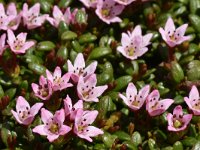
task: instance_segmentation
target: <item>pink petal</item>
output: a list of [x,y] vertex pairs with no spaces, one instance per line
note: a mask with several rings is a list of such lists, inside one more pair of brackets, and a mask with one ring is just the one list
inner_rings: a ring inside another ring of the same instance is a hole
[[29,110],[30,108],[30,106],[28,102],[21,96],[20,95],[17,99],[16,108],[17,112],[24,108],[28,107]]
[[0,3],[0,14],[3,16],[5,16],[5,11],[3,3]]
[[90,137],[94,137],[98,135],[105,133],[104,132],[98,128],[93,126],[89,126],[84,129],[86,132],[85,134],[89,136]]
[[172,127],[173,127],[173,115],[170,113],[168,113],[167,116],[168,125]]
[[82,120],[84,120],[85,118],[84,124],[85,124],[89,125],[93,123],[96,118],[98,114],[98,111],[94,110],[92,111],[85,111],[84,110],[83,115],[81,119]]
[[138,57],[139,57],[146,53],[148,50],[148,48],[144,47],[144,48],[137,50],[136,49],[135,56]]
[[8,43],[10,46],[13,45],[13,44],[15,40],[16,39],[14,34],[12,30],[8,29],[7,31],[8,39]]
[[166,23],[165,28],[165,32],[168,34],[170,31],[170,34],[174,33],[175,29],[175,26],[173,21],[171,17],[169,17]]
[[57,66],[54,71],[54,72],[53,76],[55,77],[58,76],[56,77],[61,77],[62,71],[61,73],[61,68],[58,66]]
[[62,109],[60,110],[55,112],[54,119],[55,117],[57,121],[58,119],[61,123],[62,124],[64,122],[65,118],[65,114],[64,109]]
[[47,134],[44,129],[45,127],[45,125],[40,125],[36,126],[33,130],[33,132],[37,133],[41,135],[46,136]]
[[47,69],[46,70],[46,75],[47,79],[53,83],[53,77],[51,72]]
[[191,120],[193,115],[191,114],[187,114],[185,115],[184,115],[182,119],[186,127],[188,125]]
[[31,124],[34,118],[34,116],[31,116],[27,117],[24,121],[23,119],[22,124],[27,125]]
[[192,88],[189,94],[189,98],[191,101],[195,99],[196,100],[200,99],[199,98],[199,94],[198,90],[196,86],[192,86]]
[[48,138],[49,142],[53,142],[55,140],[60,136],[58,135],[52,134],[54,135],[47,135],[47,140]]
[[35,116],[44,104],[42,103],[37,103],[33,105],[30,110],[30,114],[33,116]]
[[173,111],[173,115],[176,115],[176,117],[181,116],[183,116],[183,111],[181,106],[179,105],[175,107]]
[[153,35],[152,33],[148,33],[150,34],[145,34],[147,35],[143,36],[143,45],[144,47],[149,45],[150,43],[150,41]]
[[129,83],[127,88],[126,91],[126,97],[129,98],[130,96],[135,97],[137,94],[137,90],[134,84],[133,83]]
[[7,8],[7,15],[10,15],[8,16],[12,15],[16,16],[17,15],[17,11],[15,3],[10,3]]
[[31,14],[35,14],[33,15],[38,16],[40,12],[40,3],[38,3],[34,4],[29,10],[29,13]]
[[34,44],[35,46],[35,42],[31,41],[27,41],[23,46],[21,49],[21,50],[25,51],[32,47]]
[[[92,63],[85,68],[84,72],[84,76],[88,76],[89,75],[94,73],[96,69],[97,65],[97,61],[96,61]],[[86,74],[87,75],[85,75],[85,74]]]
[[11,110],[11,112],[17,121],[18,123],[22,124],[22,122],[19,117],[17,113],[15,111]]
[[145,101],[150,91],[150,87],[151,86],[147,85],[145,86],[139,91],[138,95],[139,99],[140,97]]
[[74,62],[74,66],[75,70],[77,68],[84,68],[85,66],[85,61],[82,53],[79,53],[76,58]]
[[[94,94],[92,94],[96,96],[94,97],[98,97],[102,95],[103,93],[108,87],[109,86],[105,85],[103,86],[99,86],[94,88],[93,90]],[[91,97],[93,97],[92,95]]]
[[142,36],[142,32],[141,27],[140,25],[137,25],[134,29],[131,35],[132,35],[132,38],[135,37],[139,36],[140,38]]
[[68,68],[68,72],[72,73],[74,71],[74,67],[69,59],[68,61],[67,59]]
[[189,108],[193,110],[193,108],[191,104],[192,103],[192,99],[191,101],[188,97],[184,97],[184,101],[185,101]]
[[83,102],[84,101],[80,100],[72,107],[76,110],[72,110],[70,114],[70,120],[74,120],[76,116],[78,108],[79,109],[83,109]]
[[47,84],[47,80],[43,75],[41,76],[40,76],[39,80],[39,84],[42,85],[43,85]]
[[53,17],[57,19],[61,19],[63,17],[63,13],[62,12],[59,8],[59,7],[55,5],[53,8]]
[[121,43],[123,47],[124,47],[130,44],[130,39],[131,39],[126,33],[122,33]]
[[41,111],[41,118],[44,124],[46,124],[49,119],[52,118],[53,118],[53,114],[49,111],[44,108],[42,108]]
[[37,93],[39,89],[39,86],[37,84],[33,83],[31,85],[34,92],[35,93]]
[[69,126],[63,125],[62,126],[59,131],[60,136],[61,135],[64,135],[68,133],[71,129]]
[[184,36],[185,33],[188,26],[188,24],[184,24],[182,25],[176,29],[175,35],[177,36],[178,34],[180,37]]
[[64,101],[65,114],[66,116],[70,114],[71,112],[72,107],[72,103],[71,99],[67,94],[67,96]]

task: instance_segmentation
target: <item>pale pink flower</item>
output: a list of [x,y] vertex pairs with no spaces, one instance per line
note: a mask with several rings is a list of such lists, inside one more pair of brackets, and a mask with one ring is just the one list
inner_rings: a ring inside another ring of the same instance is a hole
[[85,77],[83,78],[86,79],[92,74],[95,72],[97,66],[97,62],[96,61],[92,63],[85,68],[85,61],[82,53],[79,53],[76,58],[74,62],[74,67],[69,59],[67,62],[68,64],[68,72],[71,73],[71,78],[72,78],[74,82],[78,82],[80,76],[81,76]]
[[97,102],[99,101],[98,97],[102,95],[102,94],[108,87],[107,85],[101,86],[96,86],[97,82],[96,75],[94,74],[92,75],[86,80],[83,79],[83,77],[80,77],[77,85],[77,90],[79,98],[85,101],[90,102]]
[[137,90],[134,84],[133,83],[129,83],[129,84],[126,90],[126,96],[122,95],[124,94],[119,94],[119,95],[123,100],[126,105],[134,111],[138,110],[143,106],[144,102],[145,102],[150,90],[150,86],[148,85],[144,86],[138,93]]
[[10,3],[7,8],[7,9],[6,13],[4,7],[2,3],[0,3],[0,29],[5,30],[12,29],[10,30],[15,30],[17,29],[19,25],[21,20],[21,15],[19,14],[18,16],[16,7],[15,3]]
[[71,21],[71,15],[72,15],[69,7],[67,8],[64,14],[62,12],[59,8],[59,7],[55,5],[53,8],[53,18],[49,17],[47,19],[53,26],[58,27],[60,22],[62,21],[69,25]]
[[192,114],[188,114],[184,115],[183,114],[182,106],[179,105],[175,107],[173,111],[173,116],[170,112],[167,116],[168,126],[168,130],[171,131],[175,131],[175,132],[184,130],[188,127],[187,126],[191,120],[192,118]]
[[11,110],[11,111],[13,115],[17,121],[19,123],[24,125],[28,125],[31,124],[35,116],[43,105],[43,103],[38,103],[34,104],[30,109],[30,107],[29,103],[21,96],[20,95],[17,99],[16,108],[16,112],[13,110]]
[[26,41],[27,33],[22,33],[18,34],[15,38],[15,36],[12,30],[8,29],[7,32],[8,38],[7,42],[9,45],[11,50],[16,54],[22,54],[24,53],[31,47],[36,43],[32,41]]
[[150,44],[150,41],[153,35],[152,33],[147,34],[143,36],[142,33],[141,26],[137,25],[133,31],[132,32],[128,32],[128,34],[124,33],[122,33],[122,35],[121,42],[122,46],[118,46],[117,49],[121,54],[127,58],[132,60],[136,59],[146,53],[148,50],[147,46]]
[[71,98],[67,95],[68,96],[64,99],[64,103],[65,113],[67,117],[69,115],[70,116],[70,120],[74,120],[78,109],[83,109],[83,102],[84,101],[80,100],[72,106],[72,102]]
[[82,109],[78,109],[75,119],[74,128],[74,133],[81,138],[88,140],[90,142],[94,141],[90,138],[93,137],[94,137],[104,133],[103,131],[96,127],[90,125],[94,122],[94,121],[96,118],[98,114],[98,111],[94,110],[95,111],[83,111]]
[[184,99],[186,103],[190,109],[191,110],[193,111],[194,115],[200,115],[200,99],[198,90],[196,86],[194,86],[196,85],[192,86],[192,88],[189,94],[189,97],[184,97]]
[[39,85],[38,85],[34,83],[31,84],[33,90],[35,95],[36,96],[43,100],[48,100],[52,94],[52,85],[50,81],[43,76],[40,76],[39,83]]
[[98,0],[97,7],[96,11],[95,11],[99,18],[103,21],[108,24],[116,22],[121,22],[122,20],[116,15],[120,15],[124,8],[124,6],[117,3],[113,0]]
[[151,92],[147,98],[146,106],[146,110],[147,110],[150,116],[156,116],[160,115],[166,111],[171,105],[174,101],[175,100],[169,99],[158,100],[160,99],[160,95],[158,90],[155,90]]
[[113,0],[116,2],[122,5],[128,5],[137,0]]
[[6,34],[4,33],[5,34],[1,35],[0,40],[0,57],[2,55],[4,51],[4,50],[9,46],[5,45]]
[[58,65],[55,69],[53,74],[48,70],[46,70],[46,75],[48,80],[51,82],[53,90],[55,91],[60,90],[60,91],[69,87],[73,86],[70,82],[69,84],[70,75],[72,74],[68,73],[67,73],[62,76],[62,72],[60,67]]
[[88,8],[93,7],[91,8],[96,8],[96,7],[98,0],[79,0]]
[[163,28],[159,28],[159,32],[160,32],[164,41],[171,47],[173,47],[182,43],[185,41],[190,40],[191,37],[189,36],[184,36],[186,30],[188,26],[188,24],[184,24],[179,27],[176,29],[173,21],[172,18],[168,18],[167,22],[166,22],[164,30]]
[[27,4],[26,2],[23,6],[23,10],[22,13],[24,25],[26,25],[28,29],[33,29],[41,26],[49,16],[48,14],[40,15],[40,5],[41,4],[37,3],[30,8],[29,9]]
[[47,136],[47,140],[48,138],[49,142],[52,142],[61,136],[66,134],[72,129],[68,126],[63,124],[65,119],[65,116],[64,109],[62,109],[58,111],[56,111],[54,115],[49,111],[43,108],[41,110],[41,117],[42,121],[44,124],[36,126],[33,130],[33,132],[37,133],[44,136]]

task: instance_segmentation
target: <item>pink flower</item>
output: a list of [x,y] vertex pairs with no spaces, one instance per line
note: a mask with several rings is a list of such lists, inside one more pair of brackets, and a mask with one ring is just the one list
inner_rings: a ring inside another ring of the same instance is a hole
[[192,88],[189,94],[189,99],[188,97],[184,97],[184,99],[189,108],[193,111],[194,115],[200,115],[200,99],[198,90],[196,86],[192,86]]
[[62,109],[58,111],[56,111],[54,115],[49,111],[43,108],[41,110],[41,117],[42,121],[44,124],[36,126],[33,130],[33,132],[37,133],[44,136],[47,136],[47,140],[48,138],[49,142],[52,142],[58,138],[59,136],[67,134],[71,129],[70,127],[63,124],[65,119],[65,116],[64,109]]
[[29,9],[28,10],[28,6],[26,3],[23,5],[23,9],[22,13],[24,25],[26,25],[28,29],[33,29],[38,27],[42,25],[49,16],[48,14],[40,15],[40,5],[41,4],[37,3]]
[[99,101],[98,97],[102,95],[102,94],[108,87],[107,85],[101,86],[96,86],[97,82],[96,75],[94,74],[92,75],[85,81],[84,81],[83,77],[80,77],[77,85],[77,90],[79,98],[85,101],[90,102],[97,102]]
[[98,114],[98,111],[94,110],[95,111],[84,111],[81,109],[80,108],[77,112],[77,114],[75,118],[74,129],[74,133],[81,138],[88,140],[90,142],[94,141],[90,138],[93,137],[94,137],[98,135],[103,134],[103,131],[96,127],[92,126],[90,126],[94,121],[96,118]]
[[7,43],[9,44],[11,50],[16,54],[22,54],[24,53],[31,47],[35,44],[33,41],[26,41],[27,33],[22,33],[18,34],[15,38],[15,36],[12,30],[8,29],[7,31],[8,37]]
[[52,85],[50,81],[43,76],[40,76],[39,83],[39,85],[38,85],[34,83],[31,84],[33,90],[35,95],[36,96],[43,100],[48,100],[52,94]]
[[5,32],[2,36],[1,34],[0,41],[0,57],[2,55],[4,51],[7,47],[5,44],[6,35]]
[[76,58],[74,62],[74,67],[69,59],[67,62],[68,64],[68,72],[71,73],[71,78],[72,78],[74,82],[78,82],[80,76],[83,76],[85,80],[86,79],[90,76],[90,75],[94,73],[96,69],[97,63],[96,61],[92,63],[85,68],[85,61],[82,53],[79,53]]
[[98,0],[80,0],[87,8],[91,8],[89,7],[95,8],[97,4]]
[[4,7],[2,3],[0,3],[0,29],[6,30],[11,29],[11,30],[15,30],[17,29],[19,25],[21,20],[21,15],[19,14],[18,16],[16,7],[15,3],[11,3],[8,5],[6,13],[5,14],[5,10]]
[[119,4],[118,4],[113,0],[98,0],[97,7],[96,11],[95,11],[96,13],[100,19],[108,24],[116,22],[121,22],[122,20],[118,17],[117,16],[117,15],[121,14],[122,10],[123,12],[124,6]]
[[168,124],[168,130],[171,131],[175,131],[175,132],[184,130],[185,128],[186,130],[187,125],[188,125],[192,118],[192,114],[189,114],[183,115],[183,111],[181,106],[179,105],[175,107],[173,111],[173,116],[170,112],[167,116]]
[[28,125],[31,124],[35,116],[43,105],[43,103],[38,103],[34,104],[30,109],[30,107],[29,103],[21,96],[20,95],[17,99],[16,108],[16,112],[13,110],[11,110],[11,111],[13,115],[17,121],[19,123],[24,125]]
[[121,42],[122,46],[117,47],[117,49],[121,54],[127,58],[132,60],[136,59],[141,56],[148,51],[148,49],[147,47],[150,43],[151,37],[152,39],[153,34],[150,33],[143,36],[142,37],[142,33],[141,26],[137,25],[133,31],[131,32],[133,33],[128,32],[128,34],[124,33],[122,33],[122,37]]
[[69,87],[74,86],[70,83],[68,83],[70,78],[71,73],[70,75],[70,73],[67,73],[62,76],[60,75],[62,75],[61,68],[57,66],[54,71],[53,76],[52,73],[51,74],[49,70],[46,70],[47,79],[51,82],[53,90],[55,91],[60,90],[60,91]]
[[129,84],[126,90],[126,96],[125,96],[121,94],[118,95],[123,99],[123,100],[126,105],[130,108],[135,111],[140,109],[143,106],[144,102],[145,102],[150,90],[150,86],[148,85],[144,86],[137,94],[137,90],[134,84],[133,83],[129,83]]
[[134,1],[137,1],[135,0],[113,0],[116,2],[122,5],[128,5]]
[[77,113],[78,108],[79,109],[83,109],[83,102],[84,101],[80,100],[76,103],[75,102],[74,106],[72,106],[72,102],[71,98],[67,95],[67,96],[64,101],[64,105],[65,111],[66,116],[70,115],[70,120],[74,120]]
[[188,24],[184,24],[178,28],[176,29],[173,21],[172,18],[168,18],[167,22],[166,22],[164,30],[163,28],[159,28],[159,32],[160,32],[164,41],[171,47],[173,47],[182,43],[185,41],[190,40],[191,37],[189,36],[184,36],[185,32],[187,28]]
[[59,23],[62,21],[63,21],[67,24],[69,25],[71,21],[71,12],[69,7],[67,8],[64,14],[62,12],[59,8],[58,6],[54,6],[53,9],[53,18],[49,17],[47,19],[53,26],[58,27]]
[[170,99],[166,99],[160,100],[159,101],[160,95],[158,90],[155,90],[151,92],[147,98],[146,109],[148,112],[150,116],[156,116],[160,115],[166,111],[174,101],[175,100]]

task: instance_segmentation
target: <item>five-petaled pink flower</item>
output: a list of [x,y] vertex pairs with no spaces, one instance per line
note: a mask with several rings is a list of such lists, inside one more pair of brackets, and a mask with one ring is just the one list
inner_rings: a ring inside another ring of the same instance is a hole
[[69,115],[70,116],[70,120],[74,120],[78,109],[83,109],[83,102],[84,101],[80,100],[72,106],[72,102],[71,98],[67,95],[67,96],[64,100],[65,115],[68,116]]
[[134,84],[133,83],[129,83],[129,84],[126,90],[126,96],[122,95],[124,94],[119,94],[119,95],[123,100],[126,105],[134,111],[138,110],[143,106],[144,102],[145,102],[150,90],[150,86],[148,85],[144,86],[138,93],[137,90]]
[[174,101],[175,100],[169,99],[158,100],[160,99],[160,94],[158,90],[155,90],[151,92],[147,98],[146,106],[146,110],[147,110],[150,116],[156,116],[160,115],[166,111]]
[[184,99],[186,103],[190,109],[191,110],[193,111],[194,115],[200,115],[200,99],[198,90],[196,86],[194,86],[196,85],[192,86],[192,88],[189,94],[189,99],[188,97],[184,97]]
[[0,41],[0,57],[2,55],[4,51],[7,47],[5,44],[6,35],[5,32],[2,36],[1,34]]
[[128,5],[134,1],[137,1],[135,0],[113,0],[116,2],[122,5]]
[[185,32],[187,28],[188,24],[184,24],[179,27],[176,29],[173,21],[172,18],[168,18],[167,22],[166,22],[164,30],[163,28],[159,28],[159,32],[160,32],[164,41],[171,47],[173,47],[182,43],[185,41],[189,40],[192,37],[188,36],[184,36]]
[[113,0],[98,0],[97,7],[96,11],[95,11],[98,16],[100,19],[108,24],[116,22],[121,22],[122,20],[118,17],[117,16],[117,15],[121,14],[122,10],[123,12],[124,6],[117,3]]
[[31,84],[33,90],[35,95],[36,96],[43,100],[48,100],[52,94],[52,85],[50,81],[43,76],[40,76],[39,83],[39,85],[38,85],[34,83]]
[[16,30],[18,27],[20,23],[21,19],[21,14],[18,14],[17,11],[15,3],[11,3],[8,5],[6,13],[5,14],[5,10],[4,7],[2,3],[0,3],[0,29],[6,30],[10,29],[12,30]]
[[94,74],[92,75],[86,80],[83,79],[83,77],[80,77],[77,85],[77,90],[79,98],[85,101],[90,102],[97,102],[99,101],[98,97],[102,95],[102,94],[108,87],[107,85],[101,86],[96,86],[97,82],[96,75]]
[[49,16],[48,14],[40,15],[40,5],[41,4],[37,3],[34,5],[29,9],[28,10],[28,5],[26,3],[23,5],[23,9],[22,13],[24,25],[26,25],[28,29],[33,29],[38,27],[42,25]]
[[171,131],[175,131],[175,132],[184,130],[185,128],[186,130],[187,125],[188,125],[192,118],[192,114],[188,114],[184,115],[183,114],[182,106],[179,105],[175,107],[173,111],[173,116],[170,112],[167,116],[168,124],[168,130]]
[[90,125],[94,122],[94,121],[96,118],[98,114],[98,111],[94,110],[95,111],[83,111],[82,109],[78,109],[75,119],[74,128],[74,133],[81,138],[88,140],[90,142],[94,141],[90,138],[104,133],[103,131],[96,127]]
[[20,95],[17,99],[16,108],[16,112],[13,110],[11,110],[11,111],[13,115],[17,121],[19,123],[24,125],[28,125],[31,124],[35,116],[43,105],[43,103],[38,103],[34,104],[30,109],[30,107],[29,103],[21,96]]
[[89,7],[95,8],[97,4],[98,0],[80,0],[87,8],[91,8]]
[[70,83],[68,83],[70,78],[70,75],[72,74],[68,73],[67,73],[62,76],[61,77],[62,73],[61,68],[58,66],[57,66],[54,71],[53,76],[52,73],[48,70],[46,70],[46,75],[48,80],[51,82],[53,90],[55,91],[60,90],[60,91],[69,87],[74,86]]
[[37,133],[44,136],[47,136],[47,140],[48,138],[49,142],[52,142],[58,138],[59,136],[67,134],[71,129],[69,126],[63,124],[65,119],[65,116],[64,109],[62,109],[58,111],[56,111],[54,115],[49,111],[43,108],[41,110],[41,117],[42,121],[44,124],[36,126],[33,130],[33,132]]
[[141,25],[140,27],[138,24],[132,32],[128,32],[128,34],[124,33],[122,33],[122,37],[121,42],[122,46],[117,47],[117,49],[121,54],[127,58],[132,60],[136,59],[141,56],[148,51],[148,49],[147,47],[150,43],[150,41],[153,35],[152,33],[147,34],[143,36],[142,35]]
[[92,63],[85,68],[85,61],[82,53],[79,53],[76,58],[74,62],[74,67],[69,59],[67,62],[68,64],[68,72],[71,73],[71,78],[72,78],[74,82],[78,82],[80,76],[81,76],[85,77],[83,78],[86,79],[90,76],[95,72],[97,66],[97,62],[96,61]]
[[70,24],[71,20],[71,15],[72,15],[69,7],[67,8],[64,14],[62,12],[59,8],[59,7],[55,5],[53,8],[53,18],[49,17],[47,19],[53,26],[58,27],[59,23],[62,21],[64,21],[66,24]]
[[16,54],[22,54],[24,53],[31,47],[36,43],[32,41],[26,41],[27,33],[22,33],[18,34],[15,38],[15,36],[12,30],[8,29],[7,32],[8,38],[7,42],[9,45],[11,50]]

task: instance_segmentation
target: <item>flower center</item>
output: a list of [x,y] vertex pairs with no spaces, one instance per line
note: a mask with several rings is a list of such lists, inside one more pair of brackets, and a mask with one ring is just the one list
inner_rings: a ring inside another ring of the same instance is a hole
[[39,95],[41,95],[43,97],[47,97],[49,95],[49,91],[48,86],[46,83],[44,86],[39,86],[38,96]]
[[173,124],[174,124],[175,129],[176,128],[180,128],[182,126],[182,122],[181,121],[176,119]]
[[103,8],[101,12],[104,17],[106,17],[110,16],[110,9],[107,8]]
[[27,106],[26,108],[27,109],[22,111],[21,109],[18,113],[19,117],[21,120],[25,120],[30,114],[30,110]]
[[59,127],[58,123],[52,123],[50,126],[49,131],[52,133],[58,133],[59,129]]
[[16,25],[16,21],[14,20],[9,22],[8,26],[12,27],[12,26]]
[[156,110],[158,105],[158,102],[155,103],[155,104],[151,106],[152,111],[153,110]]
[[89,96],[90,90],[83,92],[83,94],[82,94],[84,98],[89,98]]
[[195,103],[192,107],[197,110],[200,110],[200,102],[196,102],[198,103]]

